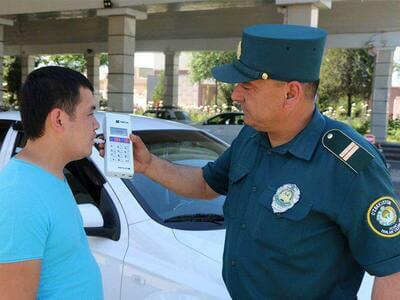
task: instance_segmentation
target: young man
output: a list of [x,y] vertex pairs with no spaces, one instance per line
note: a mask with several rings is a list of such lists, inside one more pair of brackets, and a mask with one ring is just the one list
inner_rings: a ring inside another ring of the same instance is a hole
[[400,299],[400,211],[384,161],[374,147],[347,125],[322,116],[314,104],[326,35],[324,30],[309,27],[288,25],[256,25],[245,29],[238,48],[237,59],[231,64],[215,68],[212,73],[218,81],[237,83],[231,98],[241,104],[246,125],[227,151],[215,161],[200,169],[174,165],[150,154],[139,137],[133,136],[135,159],[135,169],[172,190],[188,197],[210,199],[220,194],[227,195],[224,207],[226,238],[223,262],[223,278],[233,299],[355,299],[365,271],[376,276],[373,293],[373,299]]
[[100,126],[94,117],[95,105],[92,85],[83,75],[75,71],[64,68],[51,66],[38,69],[29,74],[23,87],[21,103],[21,115],[27,142],[25,148],[0,172],[0,299],[102,299],[102,288],[100,271],[96,262],[90,251],[84,230],[81,216],[73,196],[63,174],[63,170],[66,164],[72,161],[81,159],[91,154],[95,130]]

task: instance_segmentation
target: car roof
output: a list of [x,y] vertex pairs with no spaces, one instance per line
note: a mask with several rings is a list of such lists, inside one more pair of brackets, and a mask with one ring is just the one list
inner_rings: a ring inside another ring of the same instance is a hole
[[[192,130],[199,131],[201,130],[181,123],[166,120],[155,118],[130,114],[131,118],[132,130],[136,131],[153,130]],[[11,120],[20,121],[21,119],[19,111],[8,111],[6,112],[0,112],[0,120]],[[96,112],[95,114],[96,118],[100,124],[99,133],[103,133],[102,126],[104,119],[105,112]],[[127,114],[125,113],[115,113],[118,114]]]

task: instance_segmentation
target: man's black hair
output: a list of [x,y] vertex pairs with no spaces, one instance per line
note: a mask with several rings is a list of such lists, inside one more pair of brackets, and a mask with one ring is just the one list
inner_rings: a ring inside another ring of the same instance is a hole
[[20,109],[23,126],[27,138],[33,140],[43,136],[44,132],[45,122],[48,115],[55,107],[64,110],[72,119],[75,115],[75,109],[80,100],[80,87],[89,89],[93,92],[94,90],[92,84],[85,76],[78,72],[73,70],[57,66],[47,66],[35,70],[28,75],[22,89],[20,105]]

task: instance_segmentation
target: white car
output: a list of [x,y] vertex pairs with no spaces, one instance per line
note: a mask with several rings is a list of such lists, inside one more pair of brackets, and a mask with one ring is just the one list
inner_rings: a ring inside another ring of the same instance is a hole
[[[222,207],[225,198],[221,196],[212,201],[197,201],[179,196],[140,174],[135,174],[133,180],[105,177],[104,172],[104,161],[94,147],[91,157],[70,163],[65,170],[65,174],[78,204],[83,218],[91,249],[101,269],[105,299],[161,299],[165,300],[196,299],[230,299],[221,277],[223,247],[225,234]],[[202,166],[207,162],[215,159],[227,148],[227,144],[196,128],[173,122],[137,116],[131,116],[133,131],[142,138],[153,154],[177,163],[195,166]],[[0,169],[25,145],[25,139],[18,112],[2,112],[0,116]],[[372,277],[367,275],[359,294],[359,299],[369,299],[372,286]],[[99,124],[103,124],[103,114],[96,114]]]
[[223,140],[229,144],[234,140],[244,126],[244,116],[243,112],[226,112],[214,116],[199,124],[193,125],[210,133],[215,136]]

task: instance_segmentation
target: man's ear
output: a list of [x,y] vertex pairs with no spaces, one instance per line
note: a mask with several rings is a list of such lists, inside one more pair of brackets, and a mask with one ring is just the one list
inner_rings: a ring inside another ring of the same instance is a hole
[[297,105],[300,101],[303,96],[303,89],[301,83],[297,81],[292,81],[287,83],[286,90],[286,98],[284,102],[284,108],[289,110],[294,109],[295,109]]
[[64,124],[65,126],[65,112],[58,108],[55,108],[49,113],[48,118],[48,122],[52,129],[57,132],[63,132],[65,129]]

